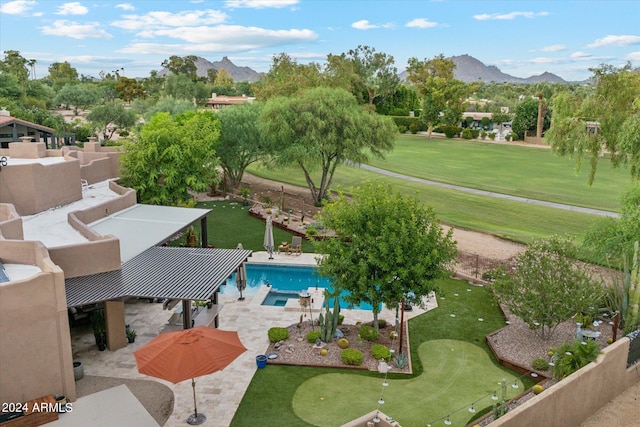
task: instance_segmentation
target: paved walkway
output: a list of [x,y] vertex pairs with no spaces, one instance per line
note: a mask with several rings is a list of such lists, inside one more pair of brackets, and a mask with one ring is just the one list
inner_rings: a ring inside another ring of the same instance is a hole
[[423,179],[401,174],[372,166],[360,163],[359,168],[387,176],[405,180],[422,184],[466,192],[473,194],[532,204],[560,209],[610,217],[619,217],[618,213],[582,207],[544,201],[526,198],[470,188]]
[[[241,340],[248,350],[222,371],[196,379],[196,391],[199,411],[207,416],[207,421],[201,425],[209,427],[228,427],[256,370],[255,355],[264,353],[268,347],[267,330],[274,326],[288,326],[299,321],[301,312],[297,310],[286,310],[282,307],[260,305],[268,289],[263,286],[256,295],[246,297],[245,301],[238,301],[237,295],[220,295],[219,301],[223,306],[220,313],[220,330],[237,330]],[[83,361],[85,375],[139,379],[153,379],[138,372],[133,352],[143,346],[159,334],[171,316],[172,311],[163,310],[162,304],[150,303],[146,300],[135,300],[125,305],[126,322],[138,333],[136,342],[116,351],[98,351],[91,331],[81,334],[72,332],[73,359]],[[185,420],[193,411],[193,396],[190,380],[175,385],[165,381],[157,380],[171,388],[175,396],[174,411],[164,426],[171,427],[185,425]],[[268,260],[267,252],[255,252],[248,262],[255,263],[315,265],[315,254],[289,255],[275,253],[273,260]],[[358,320],[365,322],[373,320],[372,312],[361,310],[340,310],[345,316],[345,323],[354,323]],[[394,322],[395,312],[384,309],[379,318]],[[407,320],[425,311],[417,308],[404,314]]]

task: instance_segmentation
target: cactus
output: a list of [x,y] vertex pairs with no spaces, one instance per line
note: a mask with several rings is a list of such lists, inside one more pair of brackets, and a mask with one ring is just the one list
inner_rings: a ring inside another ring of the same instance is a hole
[[402,353],[401,353],[396,356],[395,362],[396,366],[400,369],[404,369],[408,364],[408,358],[406,354]]
[[332,312],[329,307],[328,293],[325,292],[325,307],[326,313],[324,316],[321,312],[319,316],[319,321],[321,329],[321,340],[325,342],[330,342],[333,338],[339,322],[339,315],[340,309],[339,302],[339,298],[338,294],[334,295],[334,308]]

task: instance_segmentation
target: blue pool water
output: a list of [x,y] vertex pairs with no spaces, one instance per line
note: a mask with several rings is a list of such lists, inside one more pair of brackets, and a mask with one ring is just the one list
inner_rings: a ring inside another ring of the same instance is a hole
[[[243,291],[243,295],[254,295],[260,287],[269,283],[274,290],[287,292],[291,291],[295,298],[299,292],[305,291],[310,287],[328,288],[330,292],[332,288],[331,282],[327,279],[320,276],[314,267],[302,266],[291,266],[256,264],[246,264],[247,280],[247,288]],[[234,273],[233,278],[227,279],[227,284],[221,287],[221,293],[227,295],[239,295],[236,285]],[[359,307],[352,307],[356,309],[371,310],[371,305],[362,303]],[[347,303],[341,300],[340,308],[350,308]],[[272,295],[273,301],[279,301],[276,295]],[[333,300],[330,298],[330,306],[333,306]],[[268,304],[266,305],[278,305],[281,303]]]

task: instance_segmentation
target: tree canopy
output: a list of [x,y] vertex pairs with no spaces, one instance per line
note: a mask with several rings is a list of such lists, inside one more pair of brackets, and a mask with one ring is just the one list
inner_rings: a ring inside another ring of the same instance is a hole
[[105,140],[111,139],[116,131],[133,127],[137,119],[136,113],[125,107],[122,101],[117,100],[104,103],[101,105],[95,106],[87,116],[87,120],[93,125],[95,130],[102,133]]
[[[524,138],[526,132],[528,131],[537,129],[539,100],[537,98],[527,97],[516,108],[511,126],[512,130],[520,139]],[[548,102],[543,99],[543,109],[544,113],[543,122],[543,130],[548,129],[549,127],[551,113],[548,108]]]
[[603,293],[603,284],[591,278],[586,267],[577,262],[577,247],[569,240],[554,236],[549,238],[536,241],[527,246],[527,249],[516,257],[517,266],[515,271],[497,274],[493,287],[498,298],[505,307],[515,315],[530,325],[532,331],[544,339],[550,339],[557,325],[582,312],[593,314],[598,301]]
[[418,303],[435,288],[433,280],[448,275],[457,252],[452,229],[445,234],[433,210],[414,198],[409,198],[393,190],[389,184],[378,182],[366,182],[352,190],[352,201],[344,194],[324,208],[319,217],[325,227],[335,231],[338,237],[321,240],[316,243],[316,250],[325,255],[319,262],[319,274],[330,278],[337,289],[350,292],[344,299],[353,304],[364,302],[372,304],[375,326],[381,303],[394,308],[403,298]]
[[139,202],[143,203],[163,205],[174,205],[187,202],[191,197],[190,192],[201,192],[206,190],[216,177],[215,147],[220,133],[219,119],[213,111],[198,112],[190,111],[173,117],[168,113],[158,113],[130,140],[126,141],[121,161],[123,168],[122,180],[123,184],[136,190]]
[[[397,129],[392,120],[368,111],[357,103],[354,97],[347,90],[318,87],[304,92],[298,96],[285,98],[279,97],[266,102],[260,118],[260,125],[264,136],[277,150],[272,150],[272,161],[276,166],[293,165],[301,168],[314,201],[319,204],[326,196],[337,166],[346,161],[357,163],[365,162],[369,154],[380,157],[392,148]],[[313,172],[319,169],[320,178],[314,178]]]
[[241,181],[246,167],[257,161],[266,154],[266,146],[262,139],[258,125],[258,120],[263,106],[257,102],[253,102],[223,108],[218,113],[221,125],[221,135],[217,147],[216,152],[219,157],[221,165],[233,187],[237,187]]
[[620,69],[606,64],[592,70],[596,88],[595,93],[584,96],[567,92],[557,95],[554,101],[554,111],[551,129],[545,135],[550,142],[553,150],[560,155],[576,157],[579,168],[584,157],[588,156],[590,160],[589,184],[593,183],[599,160],[604,148],[609,154],[614,167],[624,164],[629,165],[632,178],[640,180],[640,75],[632,69],[629,63]]

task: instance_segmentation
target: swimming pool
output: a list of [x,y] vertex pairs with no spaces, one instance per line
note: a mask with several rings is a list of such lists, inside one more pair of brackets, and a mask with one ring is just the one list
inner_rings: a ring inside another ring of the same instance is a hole
[[[291,266],[259,264],[252,264],[246,263],[247,281],[247,288],[243,291],[243,295],[249,296],[254,295],[261,286],[268,284],[275,290],[272,294],[287,292],[293,295],[286,298],[298,298],[298,293],[306,290],[311,287],[327,288],[330,292],[332,288],[331,281],[319,275],[315,267],[305,266]],[[221,294],[228,295],[239,295],[236,285],[235,274],[221,288]],[[363,303],[356,307],[351,307],[356,309],[371,310],[371,305]],[[351,308],[348,304],[341,299],[340,304],[340,308]],[[333,299],[329,299],[330,306],[333,307]],[[274,301],[278,300],[274,294]]]

